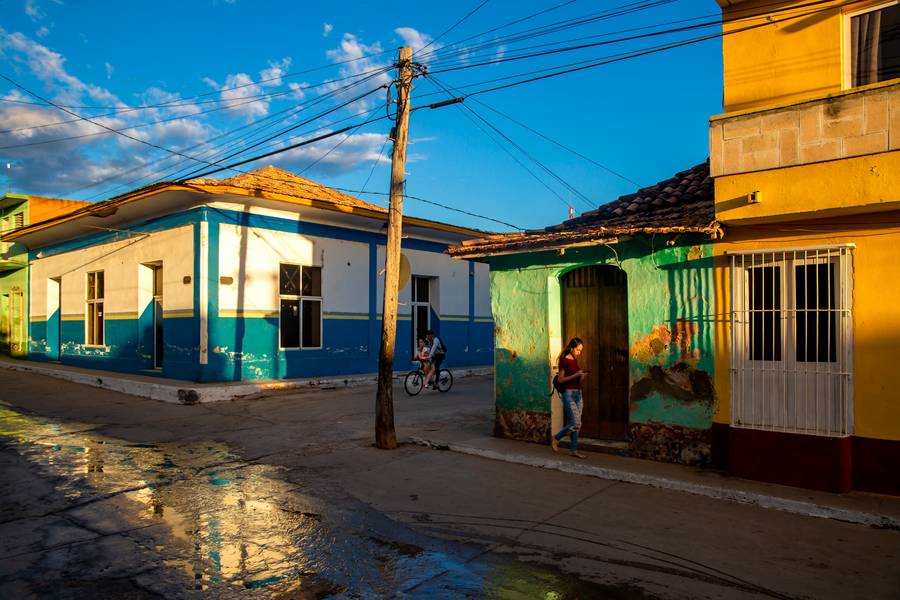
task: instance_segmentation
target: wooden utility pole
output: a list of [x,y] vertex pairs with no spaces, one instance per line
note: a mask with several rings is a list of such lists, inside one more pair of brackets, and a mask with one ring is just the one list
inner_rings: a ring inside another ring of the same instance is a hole
[[409,104],[413,71],[412,66],[412,48],[403,46],[399,51],[398,78],[395,83],[397,94],[396,126],[394,130],[389,209],[388,215],[381,343],[380,347],[376,413],[376,448],[393,449],[397,447],[393,406],[393,367],[396,339],[396,323],[398,308],[399,276],[402,224],[402,209],[405,179],[405,166],[410,108]]

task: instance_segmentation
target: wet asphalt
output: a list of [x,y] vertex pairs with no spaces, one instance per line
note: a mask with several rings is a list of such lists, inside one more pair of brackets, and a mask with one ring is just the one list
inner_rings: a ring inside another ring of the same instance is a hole
[[[222,403],[182,406],[146,400],[30,374],[0,371],[0,599],[55,598],[439,598],[538,599],[731,598],[900,598],[900,533],[714,500],[693,495],[490,460],[406,444],[391,452],[373,448],[374,388],[295,391]],[[425,393],[411,399],[395,386],[395,409],[398,437],[491,436],[494,412],[491,378],[459,379],[449,394]]]
[[[316,469],[293,468],[289,479],[284,469],[263,458],[247,459],[219,440],[139,442],[102,433],[109,424],[80,422],[31,414],[0,399],[0,595],[5,598],[499,598],[510,599],[641,598],[649,596],[628,586],[598,585],[557,570],[486,552],[483,546],[443,540],[421,534],[387,517],[350,496]],[[304,452],[328,451],[313,441],[304,446]]]

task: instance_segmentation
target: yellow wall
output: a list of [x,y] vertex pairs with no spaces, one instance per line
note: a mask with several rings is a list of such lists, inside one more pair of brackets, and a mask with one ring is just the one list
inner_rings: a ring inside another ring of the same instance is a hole
[[[895,210],[900,208],[900,152],[893,151],[876,154],[785,168],[718,177],[715,182],[716,218],[725,223],[805,219],[846,214],[850,212]],[[747,203],[747,195],[752,191],[761,191],[761,202],[754,204]]]
[[[843,13],[878,3],[871,1],[842,6],[839,1],[827,4],[801,7],[810,0],[793,0],[776,6],[769,0],[756,0],[740,3],[735,7],[723,9],[724,29],[726,33],[764,22],[775,22],[771,25],[723,36],[724,89],[724,109],[726,113],[770,105],[815,98],[841,90],[843,86]],[[805,15],[798,18],[777,22],[793,15]],[[767,12],[767,16],[749,18],[745,17]]]
[[730,278],[726,252],[851,243],[857,244],[853,254],[853,380],[854,434],[863,437],[894,440],[900,440],[900,392],[897,383],[897,357],[900,351],[900,261],[900,211],[862,215],[840,219],[798,222],[776,226],[762,225],[727,229],[725,238],[713,245],[716,257],[715,290],[716,306],[715,381],[718,400],[714,421],[727,424],[730,419]]

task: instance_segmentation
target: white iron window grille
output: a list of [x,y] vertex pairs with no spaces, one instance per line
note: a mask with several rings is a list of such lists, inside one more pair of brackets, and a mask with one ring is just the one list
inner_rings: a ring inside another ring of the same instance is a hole
[[852,434],[852,245],[730,253],[732,311],[731,316],[731,382],[732,426],[777,431],[836,436]]

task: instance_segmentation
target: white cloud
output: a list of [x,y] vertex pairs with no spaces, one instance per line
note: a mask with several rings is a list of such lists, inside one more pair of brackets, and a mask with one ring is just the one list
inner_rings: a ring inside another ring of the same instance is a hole
[[508,47],[504,44],[502,44],[497,47],[493,60],[497,61],[502,60],[505,55]]
[[104,65],[106,73],[107,80],[111,79],[114,71],[114,67],[109,62],[105,62]]
[[122,104],[116,96],[104,88],[85,83],[68,73],[65,68],[65,58],[60,54],[18,32],[9,34],[0,26],[0,52],[27,67],[35,77],[57,92],[57,99],[65,103],[74,104],[80,96],[85,95],[100,103],[118,105]]
[[46,26],[42,26],[37,30],[36,35],[39,37],[45,37],[49,35],[50,31]]
[[289,89],[293,92],[291,96],[293,99],[302,100],[306,95],[305,89],[309,87],[309,84],[306,82],[299,83],[293,82],[289,82],[288,85]]
[[157,87],[150,87],[141,96],[141,104],[148,105],[158,105],[162,104],[169,105],[161,108],[160,110],[176,115],[184,115],[184,116],[196,114],[201,110],[199,106],[190,102],[186,102],[182,101],[180,95],[176,93],[171,93]]
[[30,17],[33,20],[37,21],[45,18],[47,16],[45,14],[38,5],[37,0],[26,0],[24,10],[26,15]]
[[327,37],[332,31],[333,29],[333,25],[329,23],[323,23],[323,34],[322,32],[323,37]]
[[[319,161],[303,175],[308,176],[315,174],[333,176],[349,173],[363,166],[371,166],[376,159],[381,163],[390,163],[390,158],[385,154],[378,157],[386,136],[382,133],[362,133],[331,138],[318,143],[288,151],[278,157],[278,163],[283,168],[297,172],[306,168],[315,161]],[[292,139],[290,143],[296,143],[299,139]],[[339,141],[341,145],[332,150]]]
[[[342,80],[332,82],[325,86],[325,91],[334,91],[346,85],[348,78],[388,67],[391,63],[375,60],[383,57],[383,50],[379,41],[369,45],[362,42],[354,35],[345,32],[338,47],[327,51],[325,56],[333,62],[340,64],[338,72]],[[371,109],[375,102],[383,102],[384,94],[380,93],[351,104],[349,108],[359,113],[364,112]],[[371,89],[371,86],[390,83],[391,77],[388,72],[376,74],[366,85],[366,89]],[[357,88],[338,95],[341,97],[359,94],[363,89]]]
[[292,58],[286,57],[279,61],[269,61],[269,68],[260,71],[260,84],[269,87],[276,87],[282,85],[282,78],[288,71],[292,62]]
[[[410,46],[415,54],[423,48],[431,43],[434,38],[413,28],[407,27],[401,27],[394,30],[396,34],[400,36],[406,46]],[[441,44],[438,43],[429,45],[429,52],[441,48]]]

